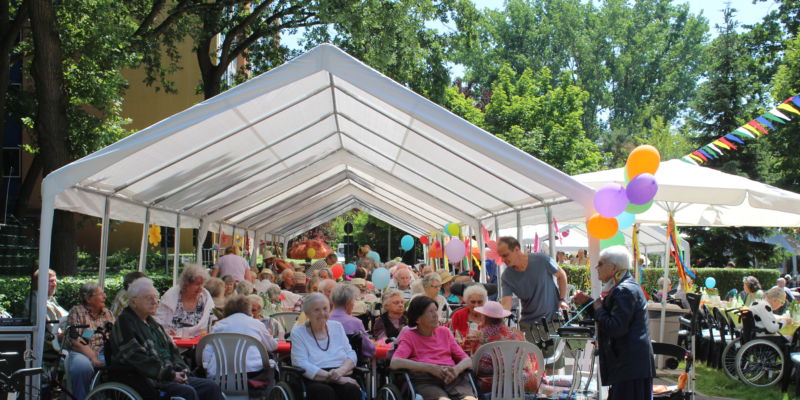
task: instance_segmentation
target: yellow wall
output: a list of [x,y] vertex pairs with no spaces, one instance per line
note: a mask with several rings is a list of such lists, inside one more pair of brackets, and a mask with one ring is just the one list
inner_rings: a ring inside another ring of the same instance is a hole
[[[193,42],[187,39],[178,46],[182,59],[180,64],[182,68],[171,76],[177,93],[170,94],[144,83],[145,74],[144,69],[124,70],[123,74],[129,82],[129,87],[124,97],[122,116],[131,119],[132,123],[127,128],[136,131],[143,129],[190,107],[203,100],[202,94],[196,94],[196,88],[201,84],[201,77],[195,55],[192,50]],[[124,248],[128,248],[135,253],[139,253],[142,231],[142,224],[122,222],[112,225],[112,230],[109,236],[109,254]],[[100,232],[99,219],[78,215],[77,235],[76,239],[80,249],[92,253],[99,254]],[[193,252],[192,229],[181,229],[181,252],[186,253]]]

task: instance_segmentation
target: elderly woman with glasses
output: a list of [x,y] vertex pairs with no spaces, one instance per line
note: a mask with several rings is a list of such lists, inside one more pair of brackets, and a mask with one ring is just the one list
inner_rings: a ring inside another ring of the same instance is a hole
[[106,296],[102,287],[96,282],[85,282],[79,290],[80,304],[73,307],[69,312],[68,319],[70,326],[80,326],[85,325],[89,327],[77,329],[78,337],[70,341],[68,357],[66,361],[69,378],[70,390],[77,400],[85,399],[95,369],[104,365],[104,342],[101,335],[95,334],[98,329],[105,329],[107,324],[113,324],[115,319],[105,303]]
[[451,321],[453,332],[464,338],[472,331],[477,331],[477,328],[483,319],[480,313],[475,311],[476,307],[481,307],[487,302],[488,294],[483,285],[475,284],[464,289],[463,296],[466,306],[454,312]]
[[[600,371],[603,385],[611,385],[608,400],[626,399],[631,400],[652,399],[652,382],[655,375],[655,364],[648,330],[647,301],[641,288],[635,281],[629,272],[632,256],[624,246],[613,246],[601,251],[596,268],[599,279],[603,282],[603,296],[595,300],[590,310],[594,315],[597,325],[597,340],[600,359]],[[574,302],[583,306],[593,300],[585,294],[579,291],[573,298]]]
[[155,319],[160,322],[172,336],[182,332],[181,337],[198,336],[209,329],[210,323],[210,317],[215,304],[211,294],[203,287],[210,278],[208,272],[202,267],[198,265],[186,265],[179,279],[179,285],[168,289],[162,297]]
[[403,328],[409,324],[405,315],[405,301],[402,292],[396,289],[387,289],[382,296],[382,307],[384,311],[375,321],[373,328],[373,335],[377,341],[396,338],[400,335]]
[[445,322],[450,313],[450,309],[446,299],[439,293],[442,286],[442,278],[438,273],[433,272],[424,276],[421,281],[421,284],[423,292],[418,295],[423,295],[432,299],[437,303],[437,314],[441,323]]
[[149,278],[140,278],[133,282],[128,289],[129,304],[122,312],[111,334],[112,356],[110,360],[112,379],[130,385],[144,398],[158,398],[158,391],[164,391],[168,398],[172,396],[182,397],[188,400],[217,400],[223,398],[219,386],[211,380],[189,376],[189,367],[182,359],[179,351],[163,328],[154,318],[159,302],[158,292]]
[[362,398],[360,388],[357,382],[348,376],[354,369],[357,357],[349,342],[342,324],[336,321],[329,320],[330,303],[327,297],[320,293],[312,293],[305,298],[302,306],[303,312],[307,317],[307,321],[301,325],[294,327],[291,332],[291,357],[292,365],[303,369],[307,384],[308,398],[326,400],[346,400]]

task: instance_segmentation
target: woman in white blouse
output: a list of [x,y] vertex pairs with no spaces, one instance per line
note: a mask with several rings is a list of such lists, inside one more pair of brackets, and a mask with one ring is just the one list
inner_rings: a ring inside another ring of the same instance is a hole
[[351,347],[342,325],[336,321],[329,321],[329,300],[320,293],[313,293],[306,297],[303,303],[303,311],[308,318],[307,322],[292,329],[291,334],[292,347],[291,354],[292,364],[304,370],[309,398],[314,399],[348,400],[361,398],[361,390],[356,381],[349,377],[355,365],[356,359],[356,354]]

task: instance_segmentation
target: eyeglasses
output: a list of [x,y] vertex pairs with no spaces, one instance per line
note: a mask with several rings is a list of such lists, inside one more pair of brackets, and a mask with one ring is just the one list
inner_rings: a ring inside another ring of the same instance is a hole
[[138,297],[142,300],[152,304],[158,304],[160,303],[160,299],[158,297],[148,296],[146,297]]

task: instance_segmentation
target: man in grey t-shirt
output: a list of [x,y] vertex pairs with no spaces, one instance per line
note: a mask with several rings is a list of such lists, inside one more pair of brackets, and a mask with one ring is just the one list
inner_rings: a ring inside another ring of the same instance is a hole
[[[502,295],[501,304],[507,309],[511,308],[513,294],[520,298],[521,312],[520,328],[526,335],[527,340],[540,346],[548,339],[545,331],[541,325],[543,318],[550,322],[560,309],[567,309],[568,282],[565,271],[559,267],[552,258],[542,253],[525,254],[521,250],[519,242],[514,237],[500,237],[497,242],[497,252],[508,268],[501,275]],[[552,354],[552,345],[542,349],[546,357]],[[558,287],[553,281],[553,276],[557,279]]]

